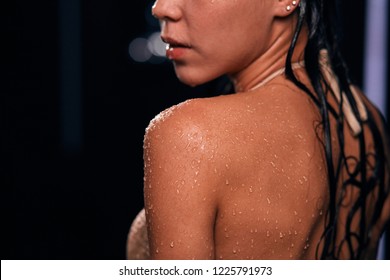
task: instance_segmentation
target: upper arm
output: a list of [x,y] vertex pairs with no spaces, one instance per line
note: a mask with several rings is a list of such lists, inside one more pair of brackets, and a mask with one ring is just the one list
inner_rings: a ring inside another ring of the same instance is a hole
[[199,123],[188,117],[185,113],[176,112],[167,116],[160,117],[152,122],[146,131],[144,142],[144,195],[150,247],[150,254],[152,259],[207,259],[214,258],[214,226],[216,207],[215,177],[210,170],[211,161],[209,145],[204,127]]

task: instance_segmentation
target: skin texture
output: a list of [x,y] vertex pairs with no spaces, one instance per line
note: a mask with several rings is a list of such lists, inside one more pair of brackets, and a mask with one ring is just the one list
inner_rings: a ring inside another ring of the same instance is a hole
[[[307,95],[282,75],[277,76],[263,86],[250,90],[284,65],[296,21],[295,6],[288,12],[286,7],[291,1],[274,0],[157,0],[151,12],[160,20],[162,38],[173,47],[178,44],[187,46],[172,59],[177,76],[183,83],[193,86],[200,85],[227,73],[234,83],[236,94],[188,100],[163,111],[152,120],[146,130],[144,142],[144,194],[147,232],[129,233],[128,253],[142,247],[145,239],[135,237],[147,234],[150,251],[142,254],[144,258],[159,259],[314,259],[317,245],[325,225],[325,214],[328,201],[328,183],[323,148],[318,138],[318,125],[321,119],[318,109]],[[304,28],[298,41],[293,58],[293,63],[302,60],[308,32]],[[390,212],[388,201],[382,220],[378,223],[371,247],[375,253],[379,235]],[[358,156],[357,142],[346,125],[347,154]],[[310,88],[307,74],[303,66],[294,71],[299,79]],[[352,191],[348,198],[347,205],[354,201],[355,195]],[[371,139],[367,134],[367,148],[372,150]],[[364,99],[368,109],[375,110],[368,100]],[[336,104],[336,100],[329,97],[329,103]],[[339,152],[334,144],[334,153]],[[336,121],[331,118],[333,128]]]

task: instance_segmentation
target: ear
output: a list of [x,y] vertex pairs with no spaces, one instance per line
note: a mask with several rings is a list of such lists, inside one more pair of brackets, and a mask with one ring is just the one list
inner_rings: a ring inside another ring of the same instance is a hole
[[288,16],[294,12],[298,7],[300,2],[300,0],[274,0],[275,2],[274,9],[275,7],[275,16],[280,17],[284,17]]

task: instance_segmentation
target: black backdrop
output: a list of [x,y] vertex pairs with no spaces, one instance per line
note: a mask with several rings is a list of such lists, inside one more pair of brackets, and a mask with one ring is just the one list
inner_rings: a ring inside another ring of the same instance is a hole
[[[1,10],[1,45],[6,48],[1,53],[1,191],[1,234],[1,259],[124,259],[126,238],[131,221],[143,206],[142,195],[143,176],[142,149],[143,133],[150,119],[167,107],[191,97],[207,95],[210,88],[214,88],[218,81],[196,88],[190,88],[177,81],[170,63],[151,64],[134,62],[128,55],[128,46],[132,39],[144,36],[154,30],[146,18],[152,1],[140,0],[69,0],[79,5],[79,18],[77,12],[64,12],[63,0],[42,0],[38,1],[17,0],[8,2]],[[364,1],[348,0],[342,2],[344,33],[343,48],[353,74],[360,84],[362,80],[364,27]],[[79,81],[70,84],[70,94],[75,88],[75,97],[64,101],[63,90],[67,72],[72,77],[76,73]],[[70,50],[78,51],[77,61],[69,62],[75,68],[66,70],[65,64],[73,59]],[[73,139],[73,145],[66,145],[67,134]],[[72,35],[80,33],[80,37],[66,38],[65,32]],[[75,38],[79,38],[72,46],[67,44]]]

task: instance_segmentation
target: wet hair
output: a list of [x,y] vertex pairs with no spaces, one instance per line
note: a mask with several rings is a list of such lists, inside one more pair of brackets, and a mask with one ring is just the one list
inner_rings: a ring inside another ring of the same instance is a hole
[[[366,258],[372,229],[379,220],[385,201],[389,194],[389,181],[388,174],[389,164],[385,149],[390,144],[382,137],[379,126],[374,120],[372,113],[367,110],[367,120],[362,119],[350,88],[352,83],[348,68],[342,57],[340,46],[339,22],[337,0],[301,0],[298,10],[298,19],[295,33],[289,49],[286,61],[286,77],[307,93],[318,107],[321,114],[321,128],[322,134],[319,138],[324,148],[329,186],[329,202],[326,217],[326,222],[323,233],[317,246],[316,259],[337,259],[342,258],[357,259]],[[326,97],[331,88],[322,74],[319,59],[320,52],[324,49],[328,51],[330,66],[336,75],[339,87],[351,105],[352,111],[362,128],[362,132],[356,136],[359,142],[359,157],[351,157],[345,153],[344,142],[344,114],[342,108],[343,96],[338,110],[329,104]],[[309,38],[305,51],[305,66],[314,91],[310,90],[294,76],[291,60],[296,42],[304,24],[308,27]],[[338,224],[338,214],[343,202],[341,196],[346,190],[354,188],[359,191],[359,196],[350,208],[345,225]],[[340,153],[335,155],[332,151],[332,139],[330,118],[331,114],[336,120],[337,126],[336,131]],[[369,195],[373,192],[377,193],[376,209],[372,215],[366,219],[366,207]],[[364,130],[368,129],[372,135],[374,143],[374,152],[369,154],[366,148],[366,142]],[[357,230],[352,227],[352,220],[359,219],[359,225]],[[342,239],[338,236],[340,231],[339,226],[344,226]],[[383,129],[387,130],[383,116],[379,113],[382,118]],[[348,163],[354,161],[356,168],[351,168]],[[341,173],[346,171],[348,177],[344,178]]]

